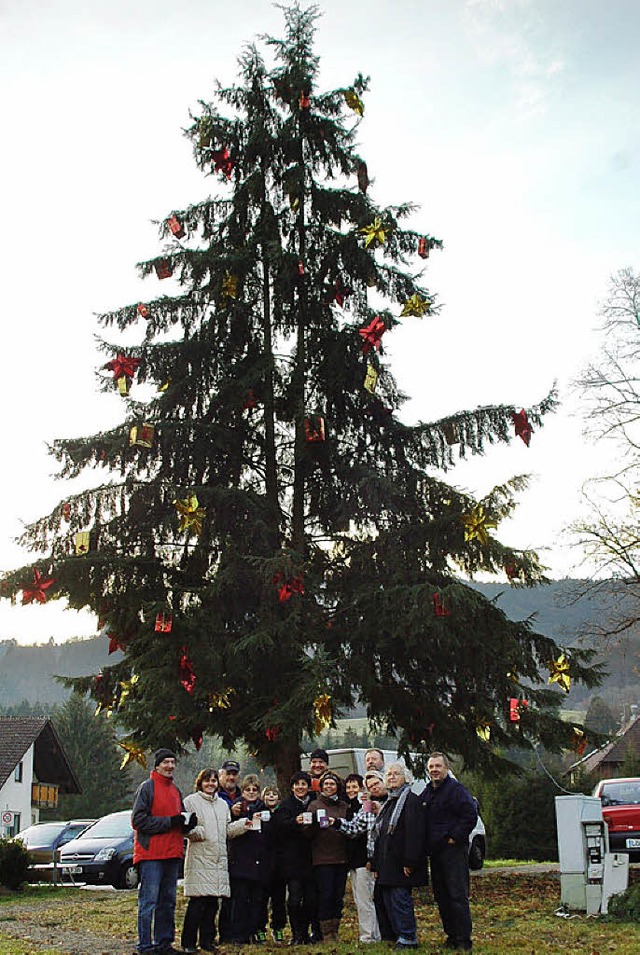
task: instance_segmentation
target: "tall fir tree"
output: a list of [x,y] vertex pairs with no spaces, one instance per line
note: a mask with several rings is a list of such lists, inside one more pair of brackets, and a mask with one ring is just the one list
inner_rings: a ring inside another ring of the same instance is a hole
[[[410,425],[397,417],[403,398],[383,357],[383,339],[401,322],[438,312],[436,297],[423,285],[422,261],[442,242],[401,225],[418,211],[411,203],[381,208],[371,195],[367,164],[354,144],[368,83],[361,75],[344,88],[321,93],[313,41],[317,10],[285,7],[285,36],[247,47],[239,59],[239,81],[202,103],[188,130],[198,167],[216,182],[215,196],[167,216],[159,230],[166,244],[157,258],[139,264],[140,276],[173,277],[179,290],[98,317],[105,328],[144,328],[138,348],[100,342],[108,361],[103,389],[118,387],[126,398],[126,424],[86,439],[56,441],[52,449],[63,481],[94,467],[109,476],[97,489],[65,498],[52,513],[28,527],[23,542],[43,558],[7,576],[5,591],[39,599],[54,591],[76,608],[92,607],[125,658],[75,686],[91,692],[130,731],[129,748],[200,741],[203,732],[219,734],[228,747],[240,738],[284,779],[298,766],[301,737],[320,732],[356,700],[365,703],[375,731],[397,733],[401,751],[424,753],[437,746],[460,753],[468,763],[491,763],[502,746],[570,745],[573,731],[546,708],[557,693],[543,683],[562,649],[524,623],[514,623],[459,578],[478,571],[505,572],[515,584],[533,584],[543,575],[535,554],[503,546],[490,531],[511,512],[526,480],[518,477],[480,500],[446,483],[443,476],[459,457],[512,439],[515,425],[525,440],[556,403],[553,394],[526,412],[508,404],[458,412],[435,422]],[[586,653],[566,651],[571,678],[597,682]],[[133,378],[161,385],[154,399],[144,404],[128,393]],[[527,696],[518,723],[509,720],[509,698]]]

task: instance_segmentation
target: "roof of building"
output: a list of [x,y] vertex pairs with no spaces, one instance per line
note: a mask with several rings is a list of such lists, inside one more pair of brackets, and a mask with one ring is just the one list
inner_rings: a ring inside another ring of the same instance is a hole
[[640,715],[636,715],[623,725],[614,738],[608,741],[602,746],[592,751],[571,766],[567,772],[571,772],[579,768],[589,773],[593,772],[604,763],[620,765],[625,761],[630,749],[635,752],[640,752]]
[[62,792],[76,794],[82,791],[75,773],[67,757],[51,720],[45,717],[1,717],[0,722],[0,789],[3,786],[32,744],[34,745],[34,773],[39,782],[58,785]]

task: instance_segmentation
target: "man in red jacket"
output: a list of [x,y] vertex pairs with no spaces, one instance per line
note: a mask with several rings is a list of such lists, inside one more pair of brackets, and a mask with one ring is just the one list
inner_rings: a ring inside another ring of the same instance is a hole
[[173,781],[176,762],[175,753],[168,749],[160,749],[155,753],[154,766],[149,779],[142,783],[135,795],[131,821],[134,832],[134,862],[138,867],[140,882],[138,901],[138,938],[137,953],[153,952],[157,955],[167,955],[177,951],[172,944],[175,932],[175,919],[176,890],[180,860],[183,855],[183,833],[193,827],[187,819],[181,794]]

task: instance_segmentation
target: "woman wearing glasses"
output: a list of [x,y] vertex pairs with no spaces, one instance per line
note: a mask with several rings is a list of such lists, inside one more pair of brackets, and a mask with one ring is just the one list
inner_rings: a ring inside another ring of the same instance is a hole
[[231,886],[231,943],[246,944],[263,940],[258,937],[261,932],[265,893],[271,876],[275,858],[275,847],[274,830],[270,812],[260,797],[260,786],[258,776],[251,774],[242,779],[241,795],[231,806],[232,819],[244,820],[245,834],[231,844],[229,855],[229,870]]

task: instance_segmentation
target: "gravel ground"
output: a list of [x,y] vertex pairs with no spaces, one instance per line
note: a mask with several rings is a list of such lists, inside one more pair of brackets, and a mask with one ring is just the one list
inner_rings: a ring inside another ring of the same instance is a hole
[[[32,900],[27,903],[4,904],[0,912],[0,931],[5,935],[19,940],[24,943],[32,941],[39,946],[47,946],[69,955],[131,955],[135,948],[135,940],[125,941],[113,938],[108,939],[95,936],[82,931],[63,928],[51,921],[43,921],[39,916],[40,912],[51,908],[51,901],[36,902]],[[34,955],[41,949],[34,949]]]

